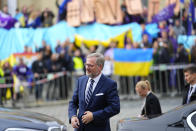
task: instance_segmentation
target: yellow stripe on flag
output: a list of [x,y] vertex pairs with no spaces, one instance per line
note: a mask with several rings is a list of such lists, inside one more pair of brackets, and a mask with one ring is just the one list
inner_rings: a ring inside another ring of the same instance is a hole
[[131,62],[133,63],[129,62],[114,62],[114,74],[124,76],[146,76],[148,75],[150,71],[151,61],[147,62],[133,62],[135,63]]
[[109,46],[109,41],[105,41],[91,40],[87,40],[82,37],[83,36],[75,35],[75,43],[79,48],[83,42],[87,47],[89,47],[93,45],[97,45],[101,44],[105,47]]
[[93,45],[97,45],[101,44],[105,47],[108,47],[110,45],[111,41],[114,41],[118,43],[117,47],[120,48],[124,48],[125,36],[125,35],[130,38],[133,43],[132,31],[129,29],[130,30],[126,31],[119,35],[109,39],[105,41],[95,40],[88,40],[79,35],[75,35],[75,44],[79,47],[80,47],[82,43],[86,45],[88,47],[92,46]]

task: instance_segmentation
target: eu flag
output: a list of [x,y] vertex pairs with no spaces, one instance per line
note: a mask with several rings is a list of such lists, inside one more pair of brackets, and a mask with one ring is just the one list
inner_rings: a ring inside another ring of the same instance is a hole
[[181,3],[184,3],[184,0],[180,0]]
[[187,35],[191,35],[192,29],[192,24],[195,20],[195,9],[194,4],[192,0],[190,0],[189,10],[188,19],[188,30]]

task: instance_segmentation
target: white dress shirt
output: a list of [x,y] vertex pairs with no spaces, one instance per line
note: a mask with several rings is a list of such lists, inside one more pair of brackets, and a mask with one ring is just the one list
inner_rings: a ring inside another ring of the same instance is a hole
[[[191,102],[190,101],[190,97],[192,96],[193,92],[195,92],[196,88],[196,84],[192,85],[190,85],[190,86],[187,99],[187,103]],[[193,87],[191,91],[190,90],[191,87]]]
[[[93,86],[93,88],[92,93],[94,91],[96,86],[99,81],[100,78],[102,74],[101,72],[97,77],[93,78],[94,81]],[[89,89],[91,81],[90,83],[90,81],[92,78],[89,78],[86,86],[85,95],[85,99],[87,94],[87,93]]]

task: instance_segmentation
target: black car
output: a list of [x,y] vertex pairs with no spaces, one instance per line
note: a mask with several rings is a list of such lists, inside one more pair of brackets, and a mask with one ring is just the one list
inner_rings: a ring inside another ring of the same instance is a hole
[[117,131],[196,131],[196,102],[193,102],[193,103],[186,105],[178,107],[155,118],[150,119],[140,118],[134,117],[136,118],[129,118],[118,121],[117,127]]
[[66,126],[60,121],[54,118],[43,114],[30,112],[27,112],[13,109],[5,108],[0,107],[0,131],[67,131]]

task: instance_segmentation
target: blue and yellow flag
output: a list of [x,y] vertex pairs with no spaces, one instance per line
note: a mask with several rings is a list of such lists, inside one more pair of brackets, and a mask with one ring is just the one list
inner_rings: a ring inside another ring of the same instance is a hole
[[152,61],[153,49],[133,49],[129,50],[125,49],[114,49],[114,74],[124,76],[146,76],[149,74],[150,70],[150,66],[152,65]]

